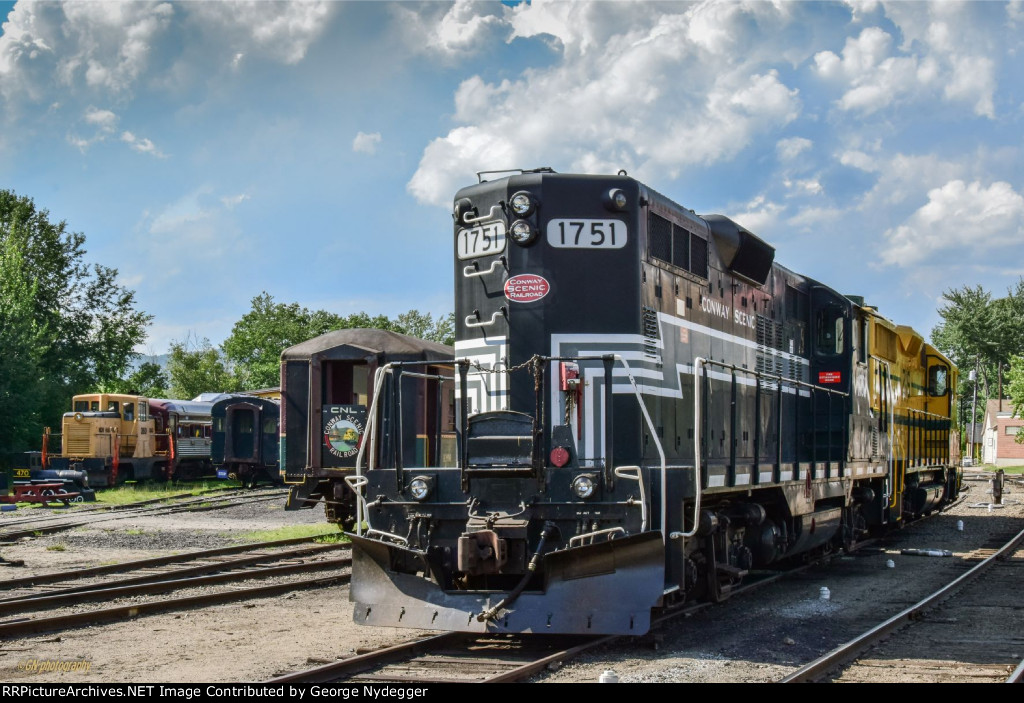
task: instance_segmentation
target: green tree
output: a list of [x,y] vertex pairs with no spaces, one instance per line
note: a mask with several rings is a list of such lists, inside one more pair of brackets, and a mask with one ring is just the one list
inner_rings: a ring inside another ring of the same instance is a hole
[[45,339],[34,318],[34,303],[36,287],[26,281],[23,256],[24,244],[16,235],[0,240],[0,428],[0,453],[20,450],[39,444],[41,432],[40,416],[43,384],[40,361],[45,351]]
[[250,389],[278,386],[280,379],[280,355],[284,349],[333,330],[355,328],[378,328],[449,344],[454,343],[454,313],[436,319],[429,313],[424,314],[415,309],[399,315],[393,320],[384,315],[372,316],[364,312],[353,313],[345,317],[322,310],[310,310],[295,303],[276,303],[270,294],[264,291],[251,300],[251,309],[233,327],[231,333],[223,345],[224,355],[238,380],[241,388]]
[[[1011,359],[1010,367],[1007,378],[1008,382],[1007,389],[1007,393],[1013,405],[1014,413],[1015,418],[1024,416],[1024,355],[1018,355]],[[1018,433],[1015,437],[1016,443],[1024,443],[1024,433]]]
[[454,345],[454,313],[439,316],[435,321],[430,313],[423,314],[414,309],[397,316],[396,321],[396,326],[401,333],[427,340],[449,345]]
[[[137,310],[134,292],[119,284],[117,269],[87,263],[85,256],[85,235],[68,230],[66,222],[51,222],[47,210],[37,208],[32,200],[8,190],[0,190],[0,245],[8,252],[18,248],[21,264],[6,263],[22,283],[5,281],[9,295],[19,296],[32,289],[31,320],[36,335],[38,382],[32,386],[33,399],[18,398],[23,405],[39,402],[35,423],[40,434],[44,425],[57,425],[63,412],[69,408],[71,396],[116,383],[126,374],[130,364],[137,356],[132,349],[144,341],[151,316]],[[1,331],[0,343],[5,347],[16,342],[7,338],[14,326]],[[24,315],[29,311],[23,306],[17,314]]]
[[121,392],[142,395],[152,398],[168,397],[170,393],[169,389],[171,385],[169,378],[160,365],[152,362],[144,362],[130,375],[120,385]]
[[219,350],[212,346],[208,339],[196,340],[189,338],[182,342],[172,342],[167,367],[170,378],[170,395],[176,399],[187,400],[195,397],[204,392],[232,392],[239,389],[236,378],[229,372]]
[[233,327],[231,333],[223,343],[224,355],[233,366],[234,372],[242,388],[249,389],[277,386],[279,382],[280,356],[282,350],[328,331],[346,326],[341,317],[322,311],[311,312],[295,303],[276,303],[270,294],[264,291],[251,300],[252,308]]

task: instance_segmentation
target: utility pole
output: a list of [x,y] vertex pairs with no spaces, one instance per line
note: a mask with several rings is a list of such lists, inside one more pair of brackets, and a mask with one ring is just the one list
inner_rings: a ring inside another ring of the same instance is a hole
[[977,387],[977,382],[979,358],[976,354],[976,368],[970,374],[970,378],[974,383],[971,420],[970,447],[972,462],[972,466],[974,466],[974,438],[976,422]]

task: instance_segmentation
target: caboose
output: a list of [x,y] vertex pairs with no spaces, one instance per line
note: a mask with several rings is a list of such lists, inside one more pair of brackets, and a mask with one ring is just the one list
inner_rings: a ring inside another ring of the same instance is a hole
[[281,417],[280,458],[281,476],[291,487],[286,505],[289,510],[310,508],[323,500],[328,521],[349,524],[355,519],[354,496],[346,487],[345,479],[354,473],[374,400],[374,380],[381,369],[397,363],[382,377],[376,421],[386,428],[373,450],[372,460],[399,467],[405,464],[420,466],[454,465],[454,383],[451,364],[454,352],[451,347],[386,330],[354,328],[330,332],[284,350],[281,356]]
[[[699,216],[628,176],[569,175],[538,169],[478,183],[457,193],[453,210],[458,426],[458,466],[427,469],[368,467],[352,480],[363,518],[353,538],[352,598],[358,623],[468,631],[643,634],[653,609],[693,599],[725,599],[750,570],[854,545],[865,535],[939,508],[957,494],[959,477],[948,452],[955,367],[911,329],[892,324],[864,302],[775,263],[775,248],[727,216]],[[425,494],[412,483],[416,477],[429,481]]]

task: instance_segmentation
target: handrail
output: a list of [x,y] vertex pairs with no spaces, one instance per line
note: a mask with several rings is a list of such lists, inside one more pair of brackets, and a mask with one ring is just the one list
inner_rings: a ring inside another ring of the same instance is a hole
[[[610,359],[621,362],[631,385],[660,458],[661,484],[660,498],[661,518],[661,530],[663,543],[667,540],[667,460],[656,428],[650,416],[629,365],[627,361],[619,354],[608,354],[600,356],[569,356],[547,357],[534,356],[541,362],[562,361],[605,361]],[[606,407],[606,418],[611,411],[611,407]],[[613,474],[618,475],[614,467]],[[628,469],[632,467],[622,467]]]
[[[718,366],[749,375],[773,380],[783,384],[798,386],[824,392],[843,397],[849,397],[849,393],[844,392],[818,385],[784,377],[780,375],[764,373],[759,371],[735,366],[735,365],[698,357],[702,364]],[[695,359],[695,370],[697,363],[697,359]]]
[[464,322],[465,326],[469,328],[490,326],[495,324],[499,318],[504,316],[506,310],[504,306],[503,306],[493,313],[490,320],[486,322],[470,322],[475,316],[477,320],[481,319],[477,310],[474,315],[470,315],[466,317]]
[[[355,495],[357,512],[356,521],[356,535],[363,536],[362,528],[364,521],[370,530],[369,515],[365,505],[365,498],[361,489],[370,482],[362,473],[362,467],[366,451],[367,441],[361,441],[355,464],[355,472],[353,476],[345,477],[345,481]],[[385,372],[391,368],[392,362],[376,369],[374,377],[374,394],[363,436],[369,435],[371,448],[368,470],[373,470],[376,456],[376,425],[377,409],[381,391],[383,387],[382,379]]]
[[463,224],[473,224],[490,220],[495,218],[496,215],[495,210],[499,215],[502,211],[502,208],[500,204],[496,205],[493,205],[487,215],[483,215],[476,217],[471,217],[469,212],[465,212],[462,217]]
[[478,277],[491,274],[500,267],[507,268],[507,266],[504,255],[498,259],[493,260],[489,269],[482,271],[478,270],[477,264],[475,261],[473,264],[465,266],[463,270],[463,274],[465,278]]
[[[700,428],[702,417],[701,395],[700,383],[702,379],[701,369],[707,366],[714,366],[730,370],[733,374],[734,383],[736,372],[760,379],[765,379],[778,383],[780,392],[783,385],[799,388],[806,388],[814,392],[823,392],[831,396],[847,398],[851,395],[846,392],[833,389],[795,379],[787,378],[777,374],[771,374],[701,357],[696,357],[693,364],[694,386],[694,446],[695,468],[694,474],[695,486],[694,518],[692,530],[684,532],[673,532],[672,539],[683,539],[695,536],[699,526],[699,519],[701,488],[701,454],[700,447],[701,435]],[[828,431],[831,433],[831,419]],[[827,461],[831,463],[831,453]],[[755,466],[754,471],[760,470]]]
[[569,541],[569,548],[573,547],[575,543],[583,544],[585,540],[589,539],[591,544],[593,544],[593,539],[599,536],[609,534],[609,541],[615,538],[610,535],[617,534],[625,534],[625,529],[619,525],[617,527],[609,528],[573,536]]
[[614,475],[620,478],[634,480],[638,482],[640,495],[641,507],[641,532],[645,532],[647,527],[648,520],[648,516],[646,496],[641,469],[639,466],[621,466],[614,468]]

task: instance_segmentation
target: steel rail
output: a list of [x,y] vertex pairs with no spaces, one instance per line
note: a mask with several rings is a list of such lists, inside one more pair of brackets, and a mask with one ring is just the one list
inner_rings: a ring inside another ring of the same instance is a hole
[[144,583],[107,585],[88,590],[76,590],[72,593],[43,594],[0,604],[0,614],[17,613],[45,608],[70,607],[84,602],[153,594],[182,589],[240,581],[347,567],[351,566],[351,557],[338,558],[269,567],[253,568],[222,572],[211,575],[149,581]]
[[334,576],[315,578],[200,595],[114,607],[82,613],[34,619],[18,620],[0,624],[0,637],[20,636],[45,631],[58,631],[83,624],[115,621],[158,612],[180,610],[278,594],[300,589],[325,587],[349,582],[348,573]]
[[780,679],[779,683],[795,683],[811,681],[829,670],[854,658],[870,645],[904,624],[920,612],[946,599],[965,584],[980,575],[1024,540],[1024,529],[995,553],[936,592],[888,619],[861,635],[845,643]]
[[[269,549],[309,542],[321,537],[334,536],[337,532],[288,539],[229,546],[165,556],[147,558],[120,563],[30,576],[0,582],[0,589],[7,590],[44,584],[75,580],[92,576],[129,571],[220,556],[232,555],[260,549]],[[345,547],[351,547],[346,542]]]
[[[69,596],[82,597],[86,594],[122,588],[139,587],[144,585],[191,580],[209,573],[225,572],[283,560],[315,556],[321,553],[340,549],[344,545],[316,545],[272,554],[261,554],[158,573],[153,573],[101,583],[90,584],[12,597],[0,600],[0,614],[10,611],[17,611],[19,607],[27,606],[31,607],[41,603],[63,603]],[[70,604],[76,603],[72,598]]]
[[[128,518],[128,517],[170,514],[178,512],[198,512],[206,510],[220,509],[257,502],[263,502],[283,497],[284,492],[270,496],[261,496],[255,499],[249,494],[211,498],[198,497],[194,500],[175,504],[146,507],[129,513],[123,513],[85,516],[83,520],[46,525],[9,532],[0,532],[0,539],[11,539],[36,536],[68,529]],[[202,507],[203,503],[216,503],[216,505]]]
[[[290,673],[271,679],[265,683],[322,683],[343,680],[381,665],[390,664],[456,644],[461,640],[472,640],[480,635],[473,633],[449,632],[391,646],[309,669]],[[540,672],[553,663],[573,659],[586,651],[622,639],[621,635],[603,635],[594,637],[575,646],[558,651],[483,679],[478,683],[502,683],[519,681]],[[738,596],[805,570],[816,564],[810,563],[788,571],[779,572],[745,585],[734,591],[732,596]],[[682,617],[688,617],[716,603],[704,602],[680,607],[655,619],[651,625],[661,625]]]
[[420,639],[408,641],[306,670],[294,672],[271,679],[264,683],[327,683],[361,672],[379,665],[407,659],[412,655],[420,654],[434,650],[441,646],[453,645],[461,639],[470,639],[474,635],[458,632],[448,632]]
[[1007,678],[1004,683],[1024,683],[1024,660],[1019,664],[1015,669]]
[[72,513],[56,515],[52,513],[40,517],[34,516],[0,519],[0,526],[28,524],[43,521],[49,521],[67,517],[76,517],[80,515],[87,514],[134,510],[138,508],[144,508],[153,504],[174,500],[196,498],[219,492],[235,491],[240,495],[247,493],[235,488],[221,487],[193,493],[183,493],[128,503],[118,504],[107,504],[99,502],[87,504],[83,503],[75,503],[75,508]]

